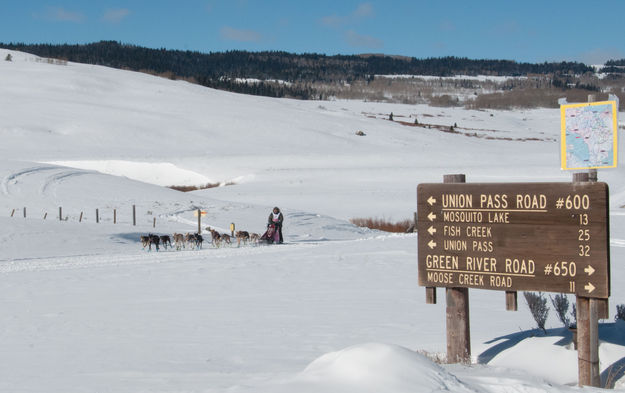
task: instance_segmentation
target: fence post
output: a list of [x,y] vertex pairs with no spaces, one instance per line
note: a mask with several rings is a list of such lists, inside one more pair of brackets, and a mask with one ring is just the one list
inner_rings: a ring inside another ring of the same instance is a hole
[[156,222],[156,217],[154,217],[153,220],[153,228],[155,228]]
[[24,206],[23,211],[23,217],[26,218],[27,216],[26,206],[25,208]]
[[48,213],[46,212],[44,215],[43,219],[45,220],[47,217]]
[[[471,353],[470,338],[469,303],[469,293],[468,288],[446,288],[446,320],[447,342],[447,362],[451,363],[466,362],[470,360]],[[465,174],[453,174],[449,175],[444,175],[444,183],[465,183],[466,179]]]
[[114,209],[113,214],[113,223],[116,224],[116,209]]
[[79,222],[82,222],[83,214],[83,212],[80,213]]
[[136,226],[136,207],[133,203],[133,210],[132,208],[133,214],[132,212],[133,216],[133,226]]
[[99,223],[99,209],[96,208],[96,223]]
[[59,207],[59,220],[62,221],[62,207]]
[[198,229],[197,233],[200,234],[201,234],[201,209],[197,209],[198,223]]
[[16,209],[12,209],[11,216],[12,218],[14,216],[15,210]]

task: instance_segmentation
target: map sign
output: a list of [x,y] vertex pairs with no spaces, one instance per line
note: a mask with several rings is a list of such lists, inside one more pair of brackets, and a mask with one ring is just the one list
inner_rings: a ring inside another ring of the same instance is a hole
[[598,102],[561,105],[561,169],[566,170],[577,170],[597,168],[613,168],[617,166],[617,109],[615,101]]

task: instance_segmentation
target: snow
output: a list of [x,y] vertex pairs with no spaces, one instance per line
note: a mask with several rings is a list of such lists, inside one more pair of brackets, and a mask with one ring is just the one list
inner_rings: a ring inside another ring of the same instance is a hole
[[[571,348],[570,333],[550,314],[546,334],[536,330],[524,302],[517,313],[504,312],[504,293],[471,289],[472,365],[439,365],[433,362],[445,352],[445,305],[425,305],[423,289],[417,286],[416,234],[392,235],[353,226],[347,219],[358,217],[411,218],[416,208],[416,184],[440,181],[446,173],[466,173],[468,182],[570,181],[571,174],[558,170],[559,114],[557,110],[485,111],[351,101],[314,102],[238,95],[138,73],[72,63],[54,64],[23,53],[0,50],[0,59],[11,53],[14,61],[0,61],[0,137],[0,342],[0,392],[365,392],[577,392],[576,352]],[[285,213],[285,245],[271,247],[250,245],[215,247],[206,242],[203,249],[144,251],[138,241],[141,234],[197,231],[197,208],[206,212],[201,224],[226,233],[233,222],[237,229],[262,233],[271,207],[278,205]],[[625,257],[625,170],[621,168],[598,174],[610,187],[612,279],[611,315],[625,297],[625,277],[618,262]],[[604,321],[600,327],[602,380],[624,390],[621,369],[625,348],[624,323]],[[185,194],[163,187],[167,185],[198,185],[210,182],[235,184]],[[406,126],[416,118],[423,124],[451,126],[466,134],[449,134],[434,128]],[[132,225],[132,205],[137,211],[137,226]],[[386,120],[392,111],[396,122]]]
[[145,162],[138,162],[119,160],[98,160],[94,161],[62,161],[48,162],[50,164],[70,167],[97,171],[103,173],[118,176],[124,176],[131,179],[162,186],[183,185],[204,185],[213,182],[209,178],[190,170],[180,168],[171,163],[163,162],[157,162],[153,163]]
[[393,391],[430,392],[442,392],[446,391],[461,392],[474,392],[471,388],[467,387],[454,376],[422,355],[399,346],[376,343],[367,343],[354,346],[338,351],[325,354],[312,362],[299,374],[290,380],[272,386],[266,391],[279,392],[320,392],[324,391],[343,392],[370,392]]
[[502,83],[512,79],[524,80],[528,78],[525,76],[507,76],[485,75],[462,75],[446,76],[424,75],[374,75],[377,77],[392,79],[411,79],[416,78],[426,80],[470,80],[482,82],[487,81]]

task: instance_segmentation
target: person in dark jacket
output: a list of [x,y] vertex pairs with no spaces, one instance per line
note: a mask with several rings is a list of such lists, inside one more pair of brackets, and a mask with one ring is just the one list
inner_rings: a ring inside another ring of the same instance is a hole
[[279,243],[283,243],[282,225],[284,219],[283,215],[278,207],[274,207],[268,218],[268,224],[274,224],[275,227],[279,234]]

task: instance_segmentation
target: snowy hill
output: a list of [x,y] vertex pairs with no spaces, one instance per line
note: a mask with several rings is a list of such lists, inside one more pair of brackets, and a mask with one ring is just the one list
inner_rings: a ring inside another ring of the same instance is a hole
[[[346,219],[357,217],[411,218],[416,208],[416,185],[422,182],[440,182],[444,173],[465,173],[469,182],[570,181],[571,175],[558,170],[559,111],[546,109],[514,112],[484,111],[348,101],[300,101],[239,95],[137,73],[71,63],[59,64],[14,51],[12,62],[0,61],[0,137],[0,240],[0,265],[2,309],[0,316],[0,361],[3,365],[0,391],[52,392],[219,391],[380,391],[382,385],[390,391],[569,391],[576,382],[576,352],[569,348],[570,337],[551,314],[546,337],[536,331],[524,304],[518,313],[505,313],[503,294],[472,289],[471,306],[473,359],[481,365],[440,367],[414,351],[445,352],[444,305],[425,306],[423,290],[417,286],[416,235],[389,235],[352,226]],[[273,247],[214,247],[206,244],[204,250],[145,252],[137,240],[145,233],[193,232],[197,227],[196,209],[207,211],[201,224],[226,232],[232,222],[240,229],[262,233],[270,209],[277,204],[284,210],[286,245]],[[622,168],[598,174],[611,187],[612,306],[625,302],[620,261],[625,255],[625,174]],[[610,368],[625,357],[621,323],[602,325],[601,367],[606,381]],[[162,186],[229,182],[235,184],[184,194]],[[137,207],[137,226],[132,225],[132,205]],[[95,223],[95,208],[99,210],[101,222]]]

